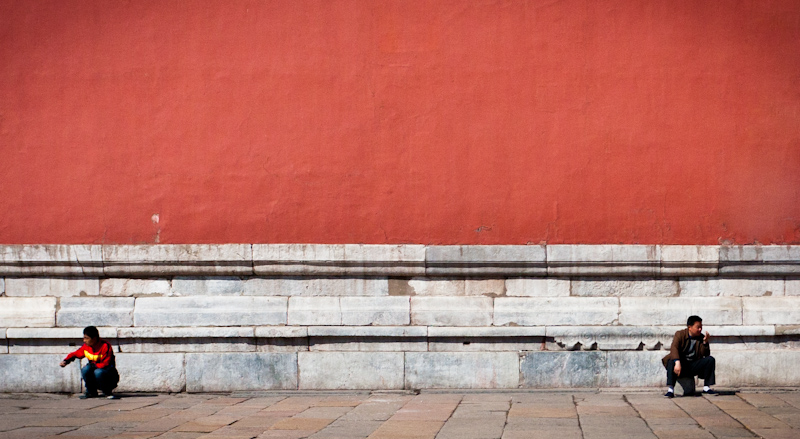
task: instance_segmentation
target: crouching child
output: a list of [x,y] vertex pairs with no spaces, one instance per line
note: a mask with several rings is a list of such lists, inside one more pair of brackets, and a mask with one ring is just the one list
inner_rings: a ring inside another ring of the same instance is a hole
[[83,399],[98,397],[98,389],[102,392],[103,396],[109,399],[118,399],[112,392],[117,386],[120,377],[115,366],[115,359],[113,349],[110,343],[100,338],[97,328],[92,325],[83,330],[83,338],[84,344],[78,349],[70,354],[59,364],[62,368],[77,358],[85,358],[89,361],[81,369],[81,371],[85,386],[85,393],[79,398]]

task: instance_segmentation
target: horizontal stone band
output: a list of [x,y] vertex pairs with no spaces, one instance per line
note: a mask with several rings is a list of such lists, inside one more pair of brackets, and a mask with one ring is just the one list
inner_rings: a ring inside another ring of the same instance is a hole
[[82,327],[91,322],[97,326],[157,328],[205,326],[210,327],[243,326],[428,326],[503,327],[567,326],[671,326],[684,324],[687,315],[699,314],[710,324],[726,326],[797,325],[800,320],[800,296],[782,297],[512,297],[461,296],[306,297],[224,296],[198,296],[180,297],[0,297],[0,327],[29,327],[33,328]]
[[[671,336],[683,326],[545,326],[523,327],[455,327],[399,326],[268,326],[243,327],[230,327],[131,328],[97,327],[102,338],[248,338],[252,337],[273,338],[291,338],[313,336],[321,336],[432,337],[528,337],[532,336],[551,337],[573,336],[581,338],[590,338],[642,336]],[[712,332],[715,337],[732,336],[766,336],[800,334],[800,328],[794,325],[760,325],[756,326],[707,326],[703,329]],[[71,328],[0,328],[0,339],[81,339],[83,328],[73,327]]]
[[[664,351],[540,351],[534,352],[296,352],[287,353],[251,352],[229,353],[118,353],[117,364],[121,378],[117,391],[204,392],[258,391],[270,390],[381,389],[392,390],[430,388],[479,389],[591,388],[606,387],[648,387],[664,385],[664,369],[660,361]],[[723,387],[772,386],[800,386],[800,370],[795,366],[800,359],[800,352],[791,350],[779,351],[742,350],[717,352],[718,384]],[[59,367],[63,354],[40,354],[0,355],[0,370],[16,370],[27,368],[35,360],[37,367],[28,369],[26,374],[7,374],[3,383],[4,392],[80,392],[81,386],[79,366]],[[231,370],[247,372],[230,379]],[[781,373],[762,373],[777,370]]]
[[757,276],[800,275],[800,246],[701,246],[679,245],[478,245],[452,246],[331,244],[180,244],[176,245],[0,245],[0,276],[72,276],[137,277],[197,275],[284,276],[610,276],[638,276],[655,277],[736,275]]

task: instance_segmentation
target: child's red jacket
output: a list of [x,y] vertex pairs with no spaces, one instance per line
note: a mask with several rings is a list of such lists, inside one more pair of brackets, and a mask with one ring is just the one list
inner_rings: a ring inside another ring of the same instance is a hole
[[69,362],[76,358],[86,358],[89,362],[94,364],[96,368],[103,369],[109,366],[115,367],[115,361],[113,349],[110,343],[100,338],[94,349],[86,344],[84,344],[75,351],[70,354],[63,360]]

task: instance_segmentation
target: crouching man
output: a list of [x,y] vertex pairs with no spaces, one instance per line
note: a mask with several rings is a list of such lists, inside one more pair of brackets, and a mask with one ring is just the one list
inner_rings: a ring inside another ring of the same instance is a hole
[[710,354],[709,341],[710,337],[707,331],[703,336],[702,329],[702,319],[694,314],[687,319],[687,328],[676,332],[673,338],[669,354],[662,359],[667,371],[667,384],[668,388],[665,396],[670,398],[674,397],[674,385],[678,378],[688,377],[692,379],[696,376],[704,380],[703,394],[717,394],[709,387],[715,384],[715,359]]
[[112,392],[117,386],[119,375],[116,369],[114,353],[111,344],[99,337],[99,333],[96,327],[90,326],[83,330],[83,339],[84,343],[79,349],[69,354],[59,365],[64,367],[77,358],[85,358],[89,361],[81,370],[86,390],[84,395],[79,398],[83,399],[98,397],[98,389],[102,392],[103,396],[109,399],[118,399]]

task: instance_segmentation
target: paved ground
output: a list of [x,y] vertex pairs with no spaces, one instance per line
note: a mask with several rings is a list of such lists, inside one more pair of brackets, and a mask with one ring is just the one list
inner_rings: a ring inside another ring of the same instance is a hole
[[654,391],[540,392],[516,392],[422,393],[417,395],[400,393],[347,393],[228,395],[192,394],[164,395],[133,395],[114,401],[104,399],[82,400],[62,395],[0,395],[0,438],[159,438],[163,439],[218,438],[426,438],[453,439],[494,438],[512,439],[671,438],[800,438],[800,391],[743,392],[733,396],[666,398]]

